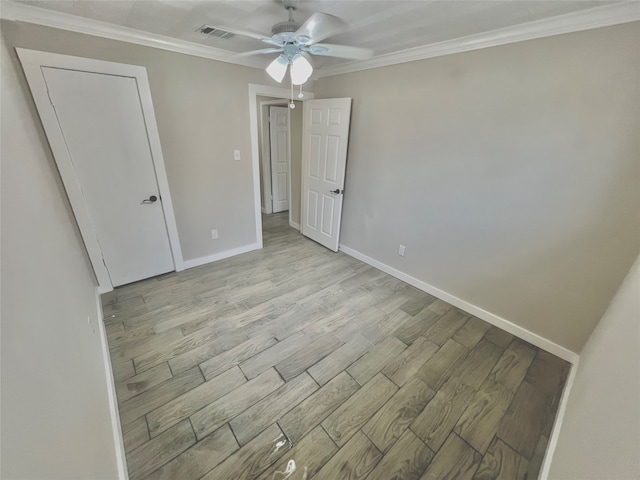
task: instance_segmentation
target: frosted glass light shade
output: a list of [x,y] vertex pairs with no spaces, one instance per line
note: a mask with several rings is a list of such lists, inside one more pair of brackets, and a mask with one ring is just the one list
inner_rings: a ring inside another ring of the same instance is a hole
[[310,58],[306,52],[300,52],[295,55],[292,60],[291,68],[290,72],[291,78],[293,85],[300,85],[306,82],[313,72],[313,68],[310,61]]
[[266,69],[266,71],[276,82],[281,83],[286,73],[288,62],[287,58],[283,55],[281,55],[271,62]]

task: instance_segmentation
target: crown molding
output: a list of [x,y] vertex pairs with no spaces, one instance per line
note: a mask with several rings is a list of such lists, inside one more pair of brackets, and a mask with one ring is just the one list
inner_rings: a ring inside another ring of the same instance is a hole
[[[630,0],[504,28],[373,57],[367,60],[350,62],[324,68],[317,68],[312,77],[314,79],[458,53],[562,34],[632,22],[640,20],[640,1]],[[217,48],[98,21],[18,3],[8,0],[0,0],[0,18],[13,21],[21,21],[111,39],[244,66],[264,69],[264,64],[260,59],[248,57],[240,57],[232,52]]]
[[18,21],[46,26],[89,35],[146,46],[199,57],[256,68],[264,68],[263,63],[258,59],[247,57],[240,57],[232,52],[217,48],[160,35],[77,16],[58,12],[6,0],[2,0],[0,8],[0,18],[12,21]]
[[367,60],[350,62],[315,70],[313,77],[319,78],[365,70],[474,50],[574,32],[632,22],[640,20],[640,2],[632,0],[553,17],[477,34],[387,54],[376,56]]

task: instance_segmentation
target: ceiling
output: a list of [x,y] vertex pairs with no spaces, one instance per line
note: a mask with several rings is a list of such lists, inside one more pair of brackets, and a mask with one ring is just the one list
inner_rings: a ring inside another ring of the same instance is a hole
[[[374,49],[376,56],[427,45],[611,4],[617,1],[587,0],[425,0],[403,1],[359,0],[319,1],[299,1],[294,17],[300,24],[316,11],[333,14],[346,20],[350,25],[347,31],[324,41]],[[231,52],[240,52],[268,47],[257,40],[236,36],[226,39],[203,35],[196,30],[204,24],[261,32],[269,36],[272,24],[287,20],[287,14],[279,0],[246,1],[242,0],[223,1],[199,0],[14,0],[19,3],[177,39]],[[314,57],[316,68],[334,66],[349,60],[326,57]],[[265,56],[265,64],[270,60]]]

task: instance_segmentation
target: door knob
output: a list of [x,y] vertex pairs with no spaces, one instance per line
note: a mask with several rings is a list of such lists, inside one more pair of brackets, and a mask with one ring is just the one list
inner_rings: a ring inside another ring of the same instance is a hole
[[157,196],[153,195],[151,195],[148,199],[144,199],[142,202],[142,204],[151,204],[156,202],[158,198]]
[[330,193],[339,194],[344,193],[344,190],[337,189],[335,190],[330,191]]

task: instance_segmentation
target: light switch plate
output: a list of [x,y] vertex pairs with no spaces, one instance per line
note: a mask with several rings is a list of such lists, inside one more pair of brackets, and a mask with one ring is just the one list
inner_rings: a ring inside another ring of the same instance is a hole
[[233,156],[235,161],[237,161],[241,160],[240,150],[237,149],[233,151]]

